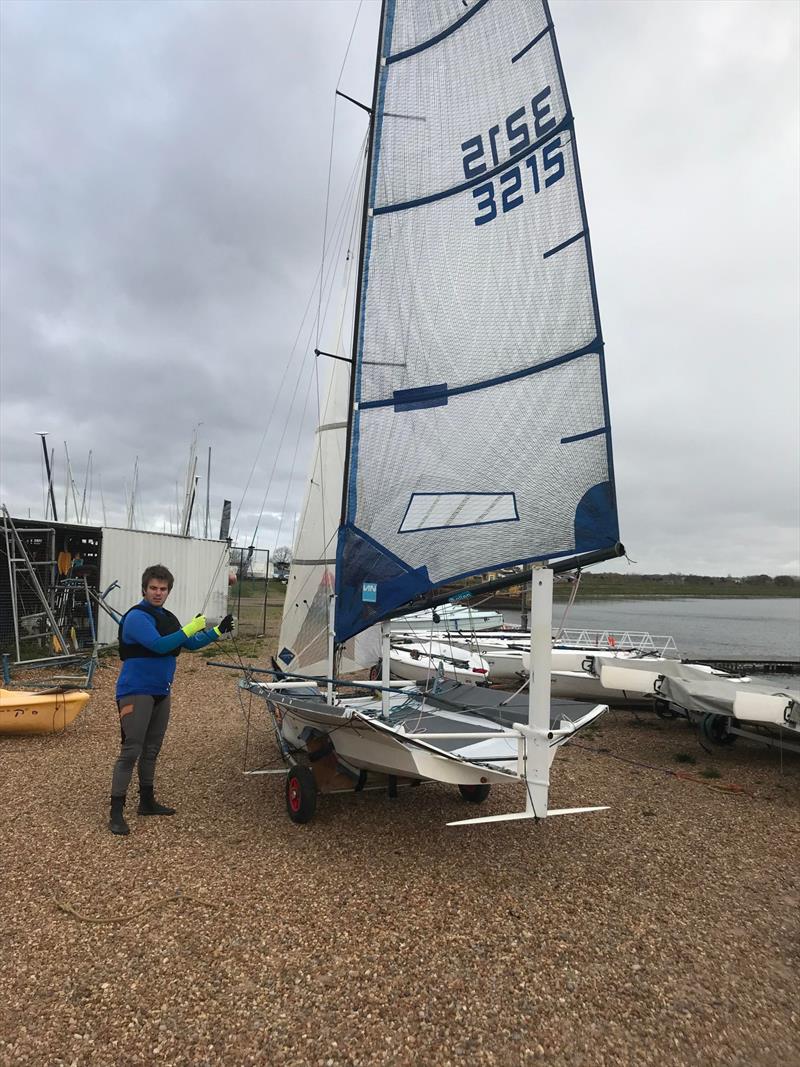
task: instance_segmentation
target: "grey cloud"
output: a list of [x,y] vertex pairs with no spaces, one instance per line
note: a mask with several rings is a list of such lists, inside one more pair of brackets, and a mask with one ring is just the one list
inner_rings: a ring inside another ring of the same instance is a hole
[[[334,90],[357,4],[351,0],[256,3],[20,3],[1,5],[0,128],[2,255],[2,497],[19,514],[42,509],[37,429],[50,429],[61,479],[65,437],[79,472],[91,447],[109,508],[120,522],[135,455],[140,457],[140,514],[156,527],[168,520],[194,425],[199,422],[200,468],[212,443],[214,515],[224,495],[238,504],[273,403],[279,401],[237,526],[242,542],[252,533],[273,462],[277,470],[261,525],[264,546],[287,539],[302,496],[316,405],[289,401],[300,361],[314,340],[307,330],[293,362],[289,355],[319,263]],[[798,568],[798,196],[798,10],[784,3],[554,3],[552,8],[575,115],[606,345],[622,534],[641,571],[776,572]],[[378,4],[367,2],[341,87],[361,100],[369,100]],[[337,203],[365,130],[363,114],[340,103],[333,180]],[[100,515],[96,482],[92,517]]]

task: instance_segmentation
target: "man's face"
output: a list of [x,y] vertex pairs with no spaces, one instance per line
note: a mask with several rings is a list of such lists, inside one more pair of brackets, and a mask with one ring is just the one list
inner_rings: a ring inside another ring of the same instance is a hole
[[148,582],[147,586],[144,592],[144,598],[146,602],[152,606],[159,607],[163,605],[169,594],[169,590],[167,582],[161,579],[151,578]]

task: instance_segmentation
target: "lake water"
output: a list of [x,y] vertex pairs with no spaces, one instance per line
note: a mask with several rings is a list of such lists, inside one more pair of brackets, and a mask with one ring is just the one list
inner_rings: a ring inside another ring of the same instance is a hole
[[[800,598],[734,598],[620,599],[576,600],[562,625],[571,628],[607,629],[645,631],[653,635],[672,635],[682,658],[757,659],[771,660],[800,659]],[[781,676],[769,675],[771,681],[800,688],[800,675]],[[555,602],[553,610],[553,625],[560,625],[566,604]],[[507,623],[519,623],[519,612],[503,611]]]

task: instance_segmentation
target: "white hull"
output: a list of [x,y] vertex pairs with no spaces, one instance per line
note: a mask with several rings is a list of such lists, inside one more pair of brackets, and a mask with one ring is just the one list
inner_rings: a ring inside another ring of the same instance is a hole
[[[598,649],[592,646],[584,648],[553,648],[551,655],[552,694],[560,698],[604,701],[612,698],[621,703],[635,701],[641,703],[641,694],[629,696],[620,689],[611,689],[602,683],[598,670],[601,664],[635,660],[652,664],[655,671],[659,674],[659,667],[669,661],[661,657],[644,657],[628,650]],[[517,682],[529,676],[529,634],[515,634],[489,633],[468,637],[460,634],[449,643],[450,647],[479,655],[487,662],[491,682]]]
[[[552,671],[551,676],[551,691],[554,696],[582,701],[589,701],[602,699],[613,705],[617,705],[632,702],[622,690],[611,689],[604,686],[599,678],[584,672],[576,671]],[[637,703],[641,703],[643,699],[641,695],[634,698]]]
[[392,677],[408,681],[430,682],[440,670],[445,678],[467,684],[480,684],[488,679],[490,672],[489,664],[484,658],[472,652],[444,642],[430,641],[411,641],[405,640],[392,646],[390,654],[390,669]]
[[449,604],[445,604],[436,609],[439,622],[434,621],[434,612],[430,610],[409,614],[401,617],[392,623],[392,631],[399,633],[411,631],[422,631],[427,633],[462,632],[469,634],[473,631],[484,631],[500,628],[503,624],[503,615],[496,611],[485,611]]
[[590,701],[602,700],[616,706],[651,704],[659,698],[658,680],[677,669],[689,668],[702,677],[728,677],[725,673],[703,665],[680,664],[679,661],[645,657],[632,658],[624,654],[613,654],[604,653],[601,658],[594,655],[583,670],[555,670],[552,675],[552,695],[570,699]]
[[[646,699],[641,688],[632,686],[631,691],[609,684],[604,673],[607,665],[635,662],[639,666],[648,665],[654,679],[669,668],[665,665],[676,662],[659,657],[641,657],[630,651],[597,650],[593,648],[579,649],[553,648],[551,655],[551,693],[553,697],[582,701],[605,702],[621,705],[642,703]],[[449,647],[474,653],[478,652],[489,668],[489,677],[492,682],[516,683],[527,677],[529,672],[530,655],[519,638],[504,638],[498,635],[466,639],[458,638]],[[650,684],[650,697],[656,697]]]
[[[456,785],[479,785],[508,783],[524,779],[520,756],[526,743],[522,727],[503,725],[474,712],[429,706],[415,690],[403,690],[390,694],[390,719],[381,719],[381,701],[369,698],[329,707],[319,697],[286,695],[274,686],[250,683],[250,688],[264,696],[271,711],[276,715],[282,740],[293,753],[304,751],[311,738],[328,737],[345,772],[371,772],[405,779],[434,781]],[[603,706],[579,711],[579,717],[553,723],[554,730],[563,730],[548,743],[548,768],[559,746],[608,709]],[[417,697],[416,707],[403,714],[411,699]]]
[[[349,768],[422,781],[429,780],[458,785],[507,783],[516,779],[516,774],[490,770],[484,766],[477,767],[461,759],[405,742],[399,732],[380,728],[374,721],[357,716],[347,725],[334,728],[336,734],[332,738],[337,755]],[[286,739],[291,743],[297,744],[303,730],[309,726],[329,732],[307,715],[299,715],[285,708],[283,728]],[[509,740],[497,739],[494,745],[494,753],[506,755],[516,761],[516,735],[509,731]],[[468,730],[471,724],[465,723],[463,729]]]

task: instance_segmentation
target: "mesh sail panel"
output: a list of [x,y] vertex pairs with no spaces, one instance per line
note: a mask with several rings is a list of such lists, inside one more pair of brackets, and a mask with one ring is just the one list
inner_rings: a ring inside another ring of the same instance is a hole
[[570,109],[547,7],[538,0],[386,0],[373,130],[366,238],[362,270],[345,524],[338,538],[336,639],[342,640],[420,594],[451,579],[508,564],[609,547],[618,539],[602,344]]
[[[349,377],[344,363],[334,361],[316,438],[311,471],[296,536],[284,604],[277,659],[287,671],[324,675],[328,669],[328,635],[330,598],[334,590],[336,534],[340,518],[345,446]],[[358,669],[349,642],[338,664],[342,673]]]

